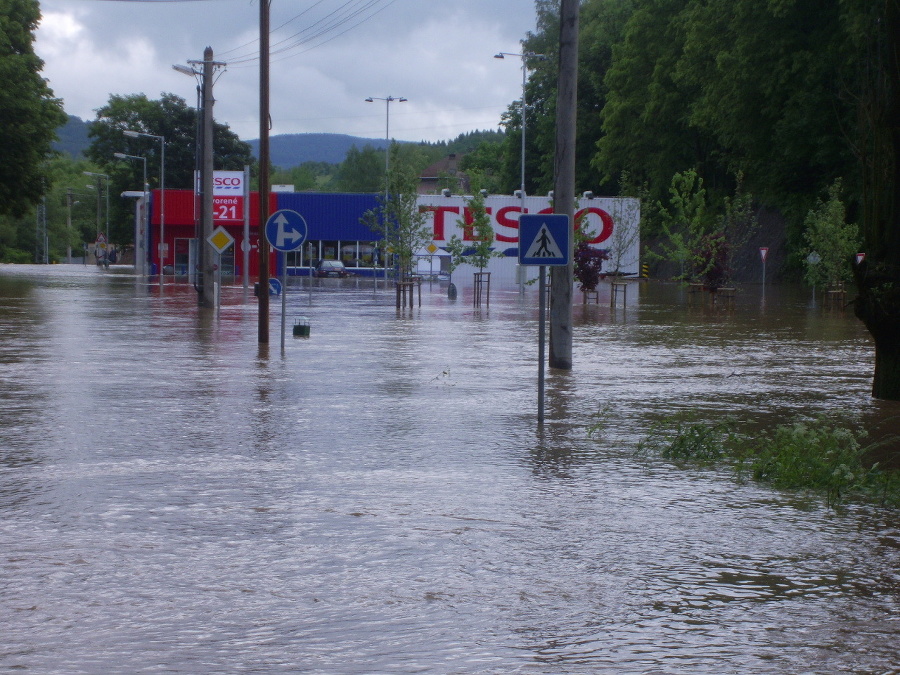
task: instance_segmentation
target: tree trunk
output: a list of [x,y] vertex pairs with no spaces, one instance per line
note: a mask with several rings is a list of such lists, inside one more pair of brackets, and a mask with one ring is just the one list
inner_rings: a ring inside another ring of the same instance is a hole
[[865,324],[875,341],[875,368],[872,393],[875,398],[900,400],[900,165],[900,43],[900,0],[886,0],[884,7],[882,40],[869,40],[875,74],[860,100],[861,137],[860,158],[863,183],[863,210],[862,229],[865,260],[853,268],[860,296],[855,300],[855,313]]
[[[856,275],[859,286],[859,295],[855,302],[855,314],[866,326],[873,338],[875,345],[875,364],[872,393],[875,398],[894,400],[900,400],[900,287],[894,281],[900,279],[900,270],[886,271],[875,273],[867,261],[857,266]],[[882,263],[879,268],[885,269]]]

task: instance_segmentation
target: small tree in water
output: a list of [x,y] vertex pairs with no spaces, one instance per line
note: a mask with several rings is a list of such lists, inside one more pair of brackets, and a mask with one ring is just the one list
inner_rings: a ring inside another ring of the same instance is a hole
[[399,161],[398,145],[393,143],[390,149],[392,162],[389,177],[387,199],[383,196],[379,197],[379,206],[375,209],[367,211],[360,221],[374,232],[382,236],[385,248],[395,256],[398,279],[402,280],[411,274],[415,254],[432,240],[432,233],[427,224],[426,214],[419,210],[417,189],[418,177],[414,168]]
[[467,235],[461,239],[457,234],[453,235],[448,242],[446,249],[450,255],[450,272],[463,263],[470,264],[478,268],[479,272],[483,272],[488,265],[490,259],[503,257],[502,253],[494,249],[494,233],[490,216],[487,212],[485,205],[485,194],[478,189],[480,182],[476,173],[471,177],[473,188],[473,196],[466,198],[467,214],[466,219],[457,221]]
[[705,235],[701,238],[692,256],[695,264],[695,279],[707,288],[715,290],[727,285],[729,278],[729,248],[724,234],[720,232]]
[[815,208],[809,211],[805,220],[805,228],[804,237],[808,246],[804,253],[808,256],[814,252],[818,255],[818,263],[814,263],[807,259],[805,278],[809,284],[836,287],[850,280],[852,272],[851,261],[859,246],[859,232],[856,224],[845,223],[845,208],[840,196],[842,180],[838,179],[830,186],[827,201],[819,200]]
[[582,240],[577,245],[574,252],[574,276],[579,284],[579,288],[583,293],[595,291],[600,280],[603,262],[609,259],[609,251],[605,249],[599,249],[590,245],[587,240]]

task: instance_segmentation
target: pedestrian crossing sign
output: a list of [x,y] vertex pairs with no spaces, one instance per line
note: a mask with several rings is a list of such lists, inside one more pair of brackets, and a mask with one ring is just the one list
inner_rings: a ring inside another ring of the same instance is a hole
[[570,234],[571,230],[569,217],[564,214],[523,214],[519,220],[519,264],[524,265],[538,266],[551,265],[568,265],[570,261]]

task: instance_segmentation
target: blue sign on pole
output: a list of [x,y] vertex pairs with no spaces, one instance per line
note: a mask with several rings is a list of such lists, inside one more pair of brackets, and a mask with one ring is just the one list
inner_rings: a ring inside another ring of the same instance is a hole
[[272,277],[273,278],[269,278],[269,292],[270,296],[274,295],[276,296],[280,296],[282,292],[283,287],[281,282],[276,278]]
[[308,229],[305,219],[294,210],[282,209],[272,214],[266,222],[265,229],[266,238],[271,246],[275,249],[282,252],[289,252],[299,249],[306,240]]
[[518,257],[520,265],[541,266],[559,266],[568,265],[570,261],[569,248],[571,227],[569,217],[564,214],[522,214],[519,219],[519,253]]

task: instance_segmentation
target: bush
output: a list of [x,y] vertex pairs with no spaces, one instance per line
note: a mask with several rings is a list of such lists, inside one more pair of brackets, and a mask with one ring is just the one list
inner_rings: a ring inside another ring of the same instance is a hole
[[824,492],[829,503],[836,503],[846,492],[864,490],[870,485],[873,467],[868,469],[863,466],[864,449],[859,442],[866,433],[835,425],[823,419],[810,422],[802,422],[776,427],[773,432],[761,436],[753,449],[749,469],[755,480],[769,483],[776,487],[790,489],[811,489]]
[[576,246],[574,253],[574,275],[579,284],[579,288],[582,292],[595,290],[600,280],[603,261],[609,260],[609,251],[605,249],[598,249],[583,241]]
[[33,262],[33,255],[20,249],[12,248],[5,248],[0,253],[0,262],[4,263],[23,264],[28,264]]
[[689,461],[705,464],[716,463],[730,456],[730,450],[736,439],[733,420],[729,419],[715,424],[709,424],[673,417],[663,421],[660,425],[655,426],[648,437],[639,444],[639,452],[659,455],[663,458],[676,461]]
[[890,505],[900,505],[900,471],[883,469],[879,464],[866,461],[868,448],[861,443],[867,433],[851,425],[822,418],[800,421],[775,427],[771,432],[744,434],[736,432],[736,423],[732,419],[713,424],[670,417],[655,426],[647,437],[638,444],[638,453],[680,462],[692,462],[704,465],[729,463],[738,481],[747,478],[781,489],[808,490],[823,494],[828,505],[834,505],[850,494]]

